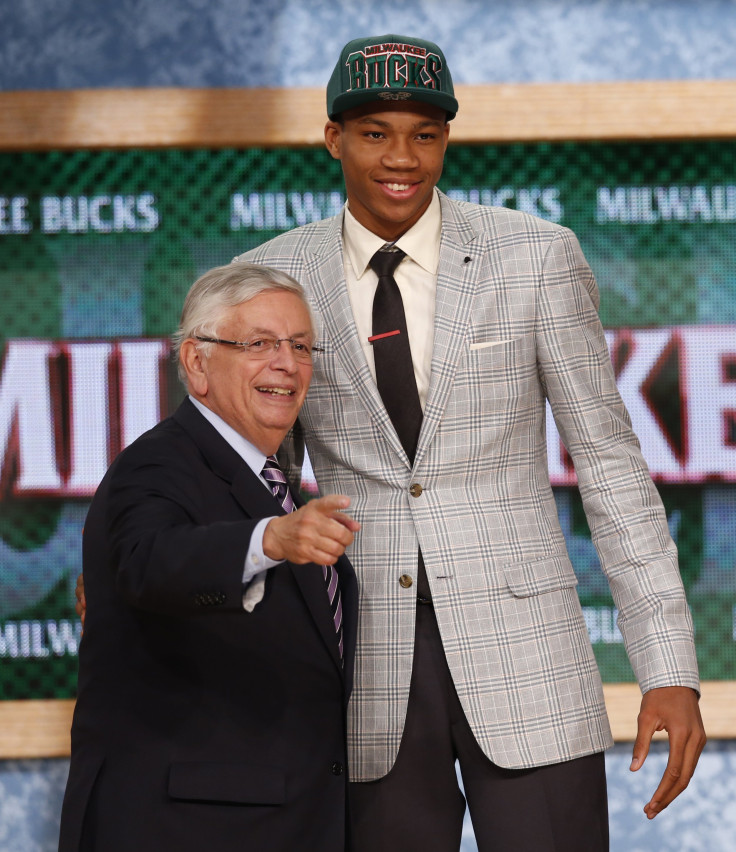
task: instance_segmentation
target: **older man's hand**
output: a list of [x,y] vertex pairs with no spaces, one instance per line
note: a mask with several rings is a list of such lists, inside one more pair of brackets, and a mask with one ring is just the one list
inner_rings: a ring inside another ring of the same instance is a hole
[[292,513],[272,519],[267,525],[263,538],[263,551],[270,558],[276,560],[287,560],[296,564],[312,563],[321,564],[333,564],[353,541],[354,535],[360,528],[360,524],[342,511],[350,506],[350,498],[340,495],[331,495],[314,499]]

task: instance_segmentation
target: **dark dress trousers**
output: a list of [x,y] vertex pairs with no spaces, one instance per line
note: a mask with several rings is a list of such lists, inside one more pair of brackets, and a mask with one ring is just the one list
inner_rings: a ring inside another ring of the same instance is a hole
[[250,614],[242,608],[242,572],[251,534],[258,520],[283,511],[240,457],[187,399],[177,411],[121,453],[104,478],[91,505],[84,532],[84,576],[88,609],[80,651],[78,696],[72,729],[72,758],[61,819],[60,852],[201,852],[248,852],[341,852],[345,846],[346,772],[345,713],[351,685],[357,614],[357,587],[352,567],[344,557],[338,563],[344,614],[345,657],[341,665],[321,567],[284,563],[268,571],[264,598]]

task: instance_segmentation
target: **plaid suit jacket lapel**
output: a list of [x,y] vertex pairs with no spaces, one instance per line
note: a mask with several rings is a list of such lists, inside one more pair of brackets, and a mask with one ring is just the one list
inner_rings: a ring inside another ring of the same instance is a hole
[[[380,428],[387,442],[409,463],[372,377],[361,346],[354,320],[344,273],[344,257],[341,231],[342,225],[342,215],[333,220],[321,239],[317,240],[309,252],[310,256],[304,271],[304,279],[310,296],[310,300],[319,320],[321,345],[334,350],[335,356],[347,374],[368,415]],[[320,369],[319,358],[315,362],[315,372]]]
[[434,336],[430,383],[425,410],[425,415],[417,449],[416,462],[420,461],[431,442],[443,414],[465,344],[477,282],[481,272],[481,254],[480,237],[469,220],[444,194],[439,193],[442,207],[442,226],[435,307]]

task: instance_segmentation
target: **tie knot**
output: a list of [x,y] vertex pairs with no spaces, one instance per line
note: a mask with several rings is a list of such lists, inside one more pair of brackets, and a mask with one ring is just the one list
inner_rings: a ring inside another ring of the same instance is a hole
[[392,276],[396,268],[406,255],[402,250],[397,248],[389,249],[381,248],[372,257],[369,262],[370,267],[375,271],[379,278]]
[[275,456],[271,456],[266,459],[262,472],[263,477],[269,485],[274,495],[287,513],[293,511],[295,507],[292,496],[289,491],[286,477],[281,469]]
[[282,472],[277,459],[276,456],[273,455],[266,458],[263,469],[263,474],[276,471],[283,476],[283,472]]

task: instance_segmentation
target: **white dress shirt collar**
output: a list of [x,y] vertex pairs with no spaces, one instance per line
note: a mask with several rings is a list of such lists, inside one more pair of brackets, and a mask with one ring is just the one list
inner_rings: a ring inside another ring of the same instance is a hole
[[[419,220],[403,235],[394,243],[412,260],[429,273],[435,275],[438,269],[441,227],[441,207],[438,194],[435,192],[428,208]],[[345,249],[357,279],[361,278],[368,267],[371,258],[386,242],[366,228],[354,217],[346,204],[343,226],[343,234]]]
[[213,411],[190,395],[189,399],[194,405],[228,443],[243,459],[249,467],[261,480],[268,487],[261,475],[267,457],[251,443],[241,435]]

